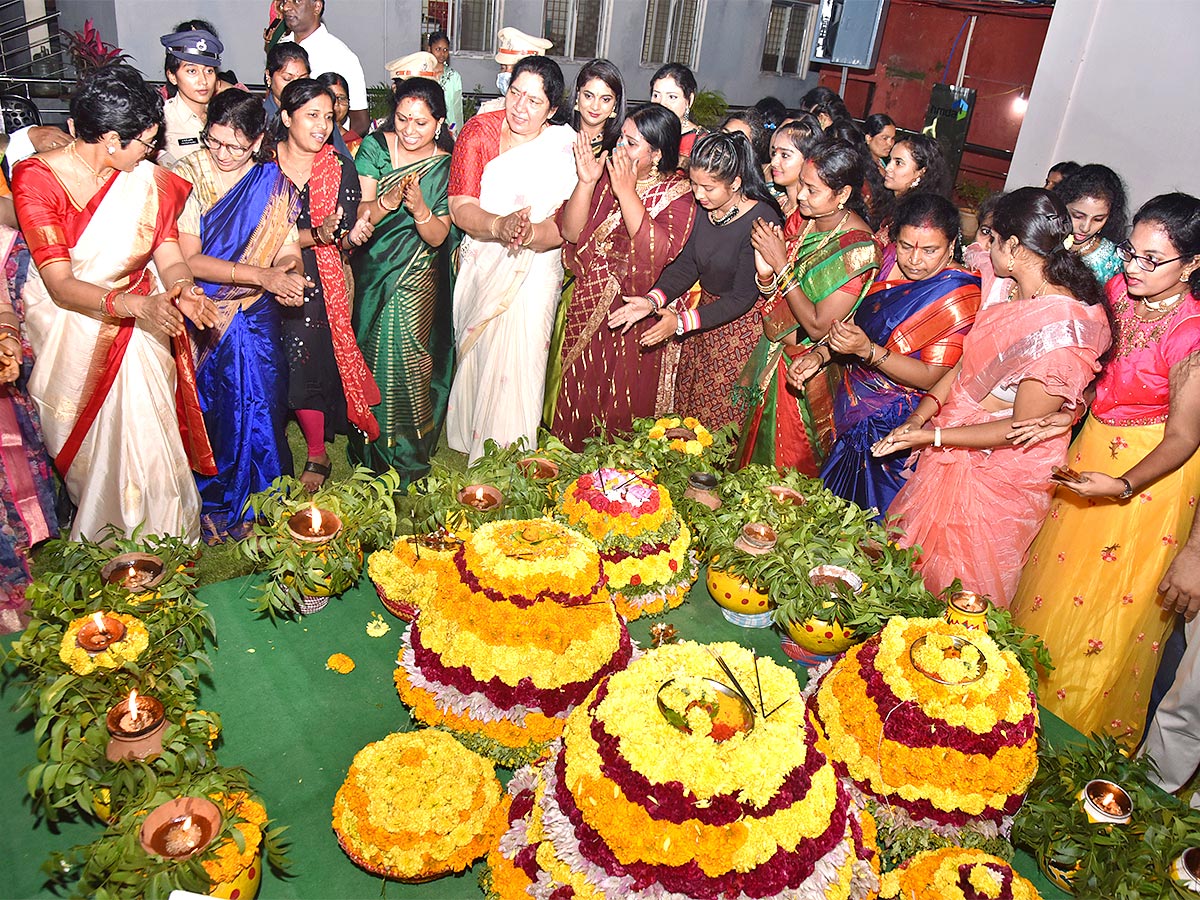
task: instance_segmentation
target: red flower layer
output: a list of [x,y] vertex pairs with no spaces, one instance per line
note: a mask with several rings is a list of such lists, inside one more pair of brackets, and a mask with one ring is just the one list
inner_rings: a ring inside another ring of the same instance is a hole
[[659,511],[661,498],[659,494],[652,484],[651,497],[647,502],[637,507],[621,501],[610,500],[597,485],[597,479],[593,473],[586,473],[578,479],[573,492],[577,501],[584,502],[596,510],[615,517],[625,513],[634,519]]
[[746,873],[731,871],[716,877],[709,877],[694,860],[683,866],[663,866],[640,862],[621,864],[601,836],[586,824],[565,783],[565,755],[561,751],[554,762],[557,782],[554,798],[573,826],[581,854],[590,861],[611,874],[633,878],[636,890],[643,890],[657,882],[667,889],[700,900],[713,900],[742,893],[751,898],[771,897],[789,888],[795,888],[813,874],[817,862],[830,852],[844,839],[847,826],[849,798],[841,784],[837,786],[838,800],[828,829],[817,838],[800,842],[795,851],[790,852],[780,849],[765,862]]
[[[532,788],[520,792],[513,797],[508,814],[508,824],[510,831],[515,822],[526,817],[531,813],[535,800],[535,793]],[[536,881],[539,868],[536,858],[537,844],[527,843],[515,854],[512,861],[514,865],[523,871],[530,880]]]
[[454,563],[459,576],[464,585],[473,592],[481,594],[493,602],[506,602],[522,609],[528,608],[539,602],[554,602],[566,607],[581,606],[596,602],[596,596],[607,582],[607,576],[603,574],[603,566],[598,582],[591,589],[587,595],[577,596],[555,591],[543,590],[532,598],[517,594],[506,594],[483,585],[475,574],[466,566],[464,549],[460,548],[454,556]]
[[[601,774],[621,787],[627,799],[643,807],[653,818],[679,824],[692,818],[714,827],[727,825],[741,818],[765,818],[791,806],[803,799],[811,788],[811,777],[827,760],[815,747],[815,733],[811,725],[807,723],[803,739],[808,747],[805,762],[788,773],[779,790],[763,808],[739,802],[733,794],[715,795],[707,806],[701,807],[697,798],[679,782],[654,783],[633,769],[620,754],[620,739],[609,734],[598,719],[593,718],[590,729],[601,759]],[[607,691],[607,682],[600,687],[590,709],[592,713]]]
[[[938,826],[967,827],[975,825],[982,820],[994,822],[999,825],[1005,815],[1014,815],[1024,798],[1021,794],[1010,795],[1002,809],[987,806],[980,815],[973,815],[960,811],[946,811],[936,807],[926,799],[909,801],[896,794],[888,794],[884,799],[868,783],[859,781],[850,776],[847,766],[835,758],[832,762],[838,776],[856,786],[864,795],[877,798],[881,803],[903,809],[915,820],[927,820]],[[815,699],[815,692],[810,699],[808,710],[822,731],[827,731],[827,725],[821,717]]]
[[964,726],[958,726],[927,716],[917,703],[900,701],[874,664],[880,647],[877,641],[868,641],[858,650],[858,658],[866,685],[866,694],[875,702],[885,737],[906,746],[923,748],[948,747],[966,754],[981,754],[990,759],[1003,747],[1021,747],[1036,735],[1036,718],[1032,711],[1016,723],[1000,722],[988,734],[979,734]]
[[600,551],[600,558],[607,563],[618,563],[631,557],[645,558],[652,555],[656,555],[668,551],[670,546],[670,542],[664,541],[656,543],[642,543],[636,551],[625,550],[618,547],[613,549]]
[[485,682],[477,679],[467,666],[443,666],[438,655],[421,644],[419,624],[415,621],[410,631],[416,666],[429,681],[454,687],[464,694],[479,693],[500,709],[509,709],[519,704],[549,717],[565,711],[582,702],[599,680],[614,672],[624,669],[628,663],[632,652],[632,645],[627,629],[621,624],[618,648],[611,659],[595,673],[582,680],[547,689],[538,687],[527,677],[520,680],[516,686],[510,686],[495,676]]

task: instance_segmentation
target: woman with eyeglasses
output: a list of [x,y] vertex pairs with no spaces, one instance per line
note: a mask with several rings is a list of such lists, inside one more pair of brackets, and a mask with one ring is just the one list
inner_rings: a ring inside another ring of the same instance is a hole
[[351,157],[356,157],[363,138],[351,127],[345,127],[349,121],[350,102],[349,93],[349,86],[347,80],[339,74],[334,72],[327,72],[318,76],[316,80],[326,88],[332,96],[334,101],[334,115],[340,137]]
[[209,544],[243,537],[249,524],[242,513],[249,495],[266,488],[277,476],[293,473],[291,455],[286,439],[288,369],[282,343],[280,306],[301,306],[305,287],[296,221],[301,208],[297,190],[274,162],[258,160],[266,125],[261,101],[245,91],[226,91],[211,101],[203,151],[186,156],[172,170],[194,186],[179,220],[180,246],[199,284],[217,307],[216,326],[196,335],[197,387],[219,473],[199,478],[202,535]]
[[1054,190],[1066,205],[1071,215],[1073,228],[1071,250],[1081,256],[1103,286],[1122,269],[1122,262],[1116,254],[1116,244],[1124,238],[1127,225],[1126,193],[1120,176],[1105,165],[1089,164],[1081,167],[1073,174],[1061,181]]
[[13,188],[16,212],[33,259],[24,291],[26,330],[36,360],[28,385],[43,424],[45,443],[77,509],[70,536],[100,539],[111,524],[121,534],[174,535],[194,542],[199,536],[199,498],[191,469],[213,475],[216,470],[196,395],[185,317],[202,329],[215,323],[215,308],[196,285],[177,242],[177,221],[190,188],[185,181],[147,160],[162,124],[162,100],[131,66],[115,65],[88,73],[70,104],[77,139],[65,148],[37,155],[15,166]]
[[[1092,409],[1066,460],[1074,472],[1056,490],[1049,517],[1032,547],[1013,605],[1016,622],[1042,637],[1053,655],[1054,671],[1040,675],[1039,701],[1080,731],[1109,733],[1132,750],[1141,735],[1160,648],[1174,622],[1174,609],[1160,609],[1159,582],[1191,530],[1200,483],[1200,323],[1200,199],[1174,192],[1151,199],[1136,213],[1130,239],[1116,248],[1124,269],[1107,284],[1107,296],[1115,326],[1115,347],[1096,385]],[[1036,441],[1043,432],[1066,434],[1071,418],[1062,412],[1025,430],[1024,438]]]
[[1024,187],[1005,196],[995,207],[990,257],[982,272],[983,304],[964,342],[961,360],[925,393],[908,419],[871,447],[875,457],[888,457],[901,451],[920,450],[919,463],[886,513],[898,519],[901,545],[921,547],[919,567],[927,587],[936,594],[959,577],[965,589],[989,596],[999,608],[1010,606],[1028,549],[1049,510],[1052,493],[1051,468],[1066,461],[1068,439],[1065,434],[1032,447],[1013,446],[1008,437],[1014,422],[1046,416],[1063,406],[1078,407],[1111,339],[1102,290],[1082,261],[1063,246],[1072,226],[1065,206],[1051,191]]

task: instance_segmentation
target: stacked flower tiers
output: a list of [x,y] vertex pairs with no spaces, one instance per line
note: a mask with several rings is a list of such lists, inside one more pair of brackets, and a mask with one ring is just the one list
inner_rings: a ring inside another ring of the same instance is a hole
[[989,636],[939,619],[908,619],[893,618],[879,635],[853,648],[821,673],[808,688],[810,714],[824,738],[821,743],[841,776],[861,800],[871,800],[881,828],[921,827],[950,838],[1007,836],[1016,811],[1037,769],[1037,709],[1026,673],[1011,652],[1000,650]]
[[561,735],[567,715],[603,677],[626,666],[632,655],[632,642],[609,599],[597,546],[588,538],[550,519],[496,521],[479,527],[456,551],[446,572],[439,575],[439,594],[423,605],[418,619],[407,629],[394,678],[401,697],[419,721],[452,729],[470,747],[506,765],[516,765],[537,757],[546,743]]
[[730,642],[706,646],[687,642],[655,649],[608,679],[568,719],[566,731],[547,759],[519,770],[507,787],[512,800],[509,829],[488,858],[489,871],[484,880],[490,896],[507,900],[535,897],[652,898],[861,898],[874,896],[879,884],[873,819],[859,812],[816,743],[814,729],[807,722],[793,673]]
[[1033,885],[1014,871],[1006,861],[981,851],[956,847],[947,848],[919,853],[900,868],[884,875],[880,900],[1040,900],[1040,895]]
[[346,779],[336,795],[333,808],[333,828],[345,853],[369,872],[400,880],[421,881],[466,868],[495,844],[504,828],[508,803],[491,762],[466,749],[450,735],[432,728],[417,732],[395,733],[362,749],[355,756]]
[[620,469],[604,467],[583,474],[566,489],[560,505],[560,513],[567,523],[590,535],[599,545],[610,592],[618,611],[629,621],[644,615],[653,615],[680,606],[698,575],[698,563],[691,551],[691,532],[675,510],[668,491],[644,475]]
[[446,570],[461,543],[453,534],[443,530],[429,535],[409,535],[396,540],[391,548],[375,551],[368,559],[368,573],[385,608],[400,618],[410,622],[438,591],[438,574]]

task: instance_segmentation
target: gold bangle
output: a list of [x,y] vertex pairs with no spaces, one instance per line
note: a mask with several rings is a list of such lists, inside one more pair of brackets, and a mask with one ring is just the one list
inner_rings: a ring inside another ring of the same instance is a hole
[[529,233],[529,238],[528,242],[522,240],[521,246],[528,248],[532,246],[535,238],[535,226],[531,225]]
[[424,219],[418,220],[414,220],[414,225],[419,226],[423,225],[427,223],[433,218],[433,214],[432,210],[429,210],[428,215]]
[[497,230],[497,226],[501,218],[499,215],[495,215],[489,227],[490,234],[493,240],[499,241],[500,239]]
[[230,284],[236,284],[236,262],[231,262],[231,275]]

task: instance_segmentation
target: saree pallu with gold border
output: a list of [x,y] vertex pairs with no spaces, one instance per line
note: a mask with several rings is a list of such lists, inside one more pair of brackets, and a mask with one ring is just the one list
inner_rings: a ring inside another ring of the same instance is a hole
[[[275,478],[292,472],[291,453],[286,439],[287,405],[287,363],[282,343],[280,308],[273,295],[258,288],[197,281],[218,307],[218,325],[192,335],[197,351],[197,383],[207,429],[219,470],[215,476],[196,476],[201,498],[201,523],[204,539],[212,541],[243,537],[249,515],[244,509],[249,496],[268,487]],[[274,162],[257,164],[222,196],[207,151],[186,156],[175,169],[187,168],[203,212],[200,219],[202,253],[213,258],[259,267],[269,267],[292,232],[301,207],[297,191]]]
[[643,189],[641,198],[647,210],[636,236],[628,235],[606,171],[597,184],[585,232],[577,245],[564,245],[564,263],[578,273],[566,312],[563,339],[557,355],[552,354],[546,394],[555,393],[551,432],[573,450],[580,450],[585,439],[599,432],[597,424],[610,434],[629,434],[634,418],[654,416],[663,346],[644,348],[638,343],[643,332],[657,320],[651,318],[624,333],[607,328],[608,313],[623,302],[620,298],[645,294],[653,287],[664,267],[680,253],[691,230],[696,211],[688,180],[674,173]]
[[186,334],[171,341],[131,318],[117,319],[63,309],[52,300],[37,267],[67,261],[76,279],[96,285],[149,294],[163,289],[151,258],[162,242],[177,239],[175,224],[190,189],[185,181],[148,162],[113,176],[81,210],[75,205],[50,168],[36,156],[15,167],[14,194],[19,218],[35,261],[23,290],[27,330],[36,360],[28,389],[38,408],[46,444],[77,508],[71,538],[100,538],[110,524],[127,535],[140,526],[142,534],[175,535],[194,542],[199,537],[199,498],[191,470],[216,472],[196,394],[190,346]]
[[[820,475],[830,491],[867,509],[875,508],[881,518],[902,486],[905,453],[878,459],[871,454],[871,446],[909,417],[921,399],[922,391],[895,383],[876,368],[851,363],[835,391],[833,413],[833,443]],[[973,323],[981,301],[978,276],[959,269],[948,268],[930,278],[914,282],[905,279],[875,281],[858,310],[854,320],[872,342],[896,354],[912,356],[929,365],[952,368],[961,356],[964,336]],[[896,253],[891,246],[885,253],[881,272],[891,271]]]
[[[379,472],[395,467],[405,485],[426,475],[445,420],[454,362],[450,257],[456,244],[454,229],[440,247],[431,247],[419,236],[412,215],[402,205],[377,224],[372,240],[353,258],[355,297],[352,321],[357,341],[381,391],[381,402],[371,409],[380,427],[380,438],[369,442],[357,432],[350,435],[348,449],[351,460]],[[360,172],[376,178],[379,197],[408,175],[416,176],[426,203],[434,216],[448,215],[447,186],[451,156],[443,155],[392,169],[390,157],[379,137],[367,136],[355,161]]]
[[[795,469],[806,475],[815,476],[831,445],[833,393],[841,368],[831,364],[810,379],[803,394],[788,386],[785,375],[791,361],[811,351],[814,345],[792,313],[786,300],[776,291],[762,310],[762,335],[741,376],[737,391],[750,410],[745,418],[737,455],[739,467],[754,463],[772,465],[780,469]],[[852,229],[833,236],[818,231],[789,240],[789,255],[804,294],[816,304],[858,279],[861,285],[852,309],[856,308],[871,285],[871,276],[880,266],[880,248],[868,232]]]

